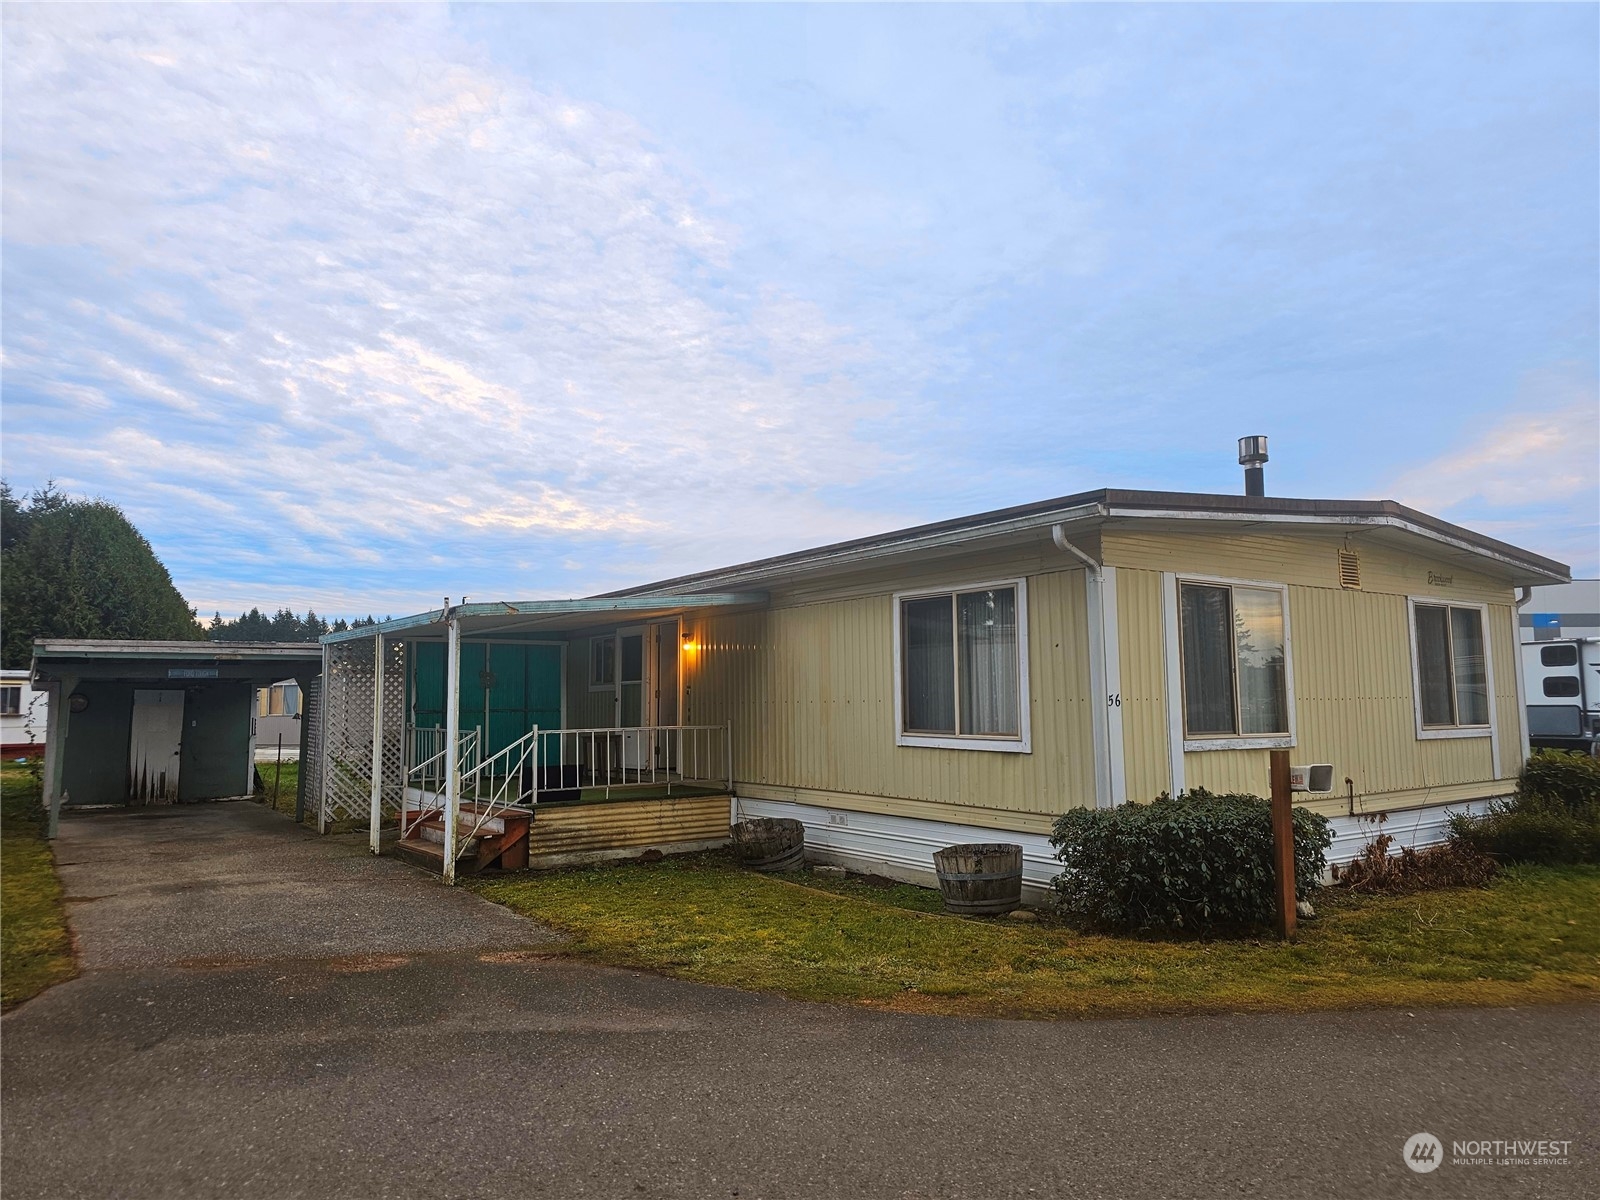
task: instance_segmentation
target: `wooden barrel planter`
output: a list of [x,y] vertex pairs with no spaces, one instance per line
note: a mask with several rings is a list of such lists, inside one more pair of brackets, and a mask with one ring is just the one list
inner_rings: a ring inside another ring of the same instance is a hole
[[799,869],[804,863],[804,827],[798,819],[752,818],[735,823],[731,828],[732,847],[741,864],[761,872],[779,872]]
[[935,852],[933,858],[946,910],[961,915],[1001,915],[1021,906],[1022,868],[1022,847],[1017,844],[991,844],[955,844]]

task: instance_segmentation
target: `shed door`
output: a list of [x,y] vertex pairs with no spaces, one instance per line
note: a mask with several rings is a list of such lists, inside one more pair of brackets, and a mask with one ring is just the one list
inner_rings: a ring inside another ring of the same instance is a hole
[[173,689],[135,689],[131,721],[128,794],[130,802],[136,804],[170,804],[177,800],[185,692]]

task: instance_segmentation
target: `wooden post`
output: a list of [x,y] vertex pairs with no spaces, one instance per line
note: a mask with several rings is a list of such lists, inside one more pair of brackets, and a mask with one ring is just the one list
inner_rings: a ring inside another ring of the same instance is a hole
[[1278,927],[1280,935],[1285,940],[1293,940],[1296,924],[1296,892],[1292,808],[1290,751],[1284,750],[1271,750],[1270,757],[1271,807]]

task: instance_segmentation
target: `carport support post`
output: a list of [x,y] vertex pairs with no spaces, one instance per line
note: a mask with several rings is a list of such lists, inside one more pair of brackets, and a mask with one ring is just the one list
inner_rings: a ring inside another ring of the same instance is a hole
[[1270,753],[1271,815],[1275,876],[1275,894],[1279,934],[1285,940],[1293,940],[1296,924],[1296,893],[1293,831],[1290,751],[1273,749]]
[[442,871],[445,883],[452,886],[455,880],[456,854],[460,801],[460,765],[459,748],[460,726],[460,619],[452,613],[448,622],[446,693],[446,751],[444,856]]
[[65,676],[60,680],[45,687],[48,703],[43,788],[47,822],[47,837],[57,837],[64,773],[65,745],[69,715],[68,698],[77,684],[74,679]]
[[374,638],[374,695],[369,841],[371,854],[380,854],[380,839],[382,780],[384,753],[384,701],[385,645],[384,635],[380,631]]

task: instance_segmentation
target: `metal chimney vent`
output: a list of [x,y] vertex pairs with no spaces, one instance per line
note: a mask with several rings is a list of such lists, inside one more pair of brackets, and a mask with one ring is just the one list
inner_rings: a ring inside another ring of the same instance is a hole
[[1339,581],[1342,588],[1359,590],[1361,586],[1360,564],[1358,554],[1352,549],[1339,549],[1338,554],[1338,565]]
[[1238,462],[1245,467],[1245,496],[1264,496],[1264,473],[1263,466],[1268,460],[1267,446],[1268,440],[1266,436],[1256,435],[1238,439]]

